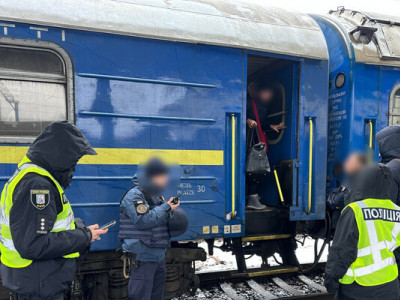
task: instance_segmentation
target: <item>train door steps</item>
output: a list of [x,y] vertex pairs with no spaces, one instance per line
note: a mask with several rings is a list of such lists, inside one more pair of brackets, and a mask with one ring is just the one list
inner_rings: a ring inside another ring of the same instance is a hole
[[293,237],[293,235],[291,234],[270,234],[266,235],[258,234],[260,235],[247,236],[243,237],[242,240],[244,242],[260,241],[265,240],[270,240],[285,239]]
[[267,234],[281,234],[294,233],[295,231],[294,225],[289,221],[289,212],[287,209],[271,207],[268,207],[264,210],[246,210],[245,215],[246,224],[245,231],[245,235],[248,236]]

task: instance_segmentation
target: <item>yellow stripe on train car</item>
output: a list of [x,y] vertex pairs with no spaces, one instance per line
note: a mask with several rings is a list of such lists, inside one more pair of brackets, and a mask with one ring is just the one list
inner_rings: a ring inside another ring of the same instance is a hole
[[[223,165],[224,161],[224,155],[222,150],[182,150],[160,149],[145,149],[111,148],[95,148],[98,154],[95,156],[84,156],[79,162],[79,164],[94,164],[117,165],[136,165],[143,162],[152,155],[159,155],[165,157],[172,162],[178,163],[181,165]],[[28,148],[29,147],[17,146],[0,146],[0,163],[19,163],[26,153]]]

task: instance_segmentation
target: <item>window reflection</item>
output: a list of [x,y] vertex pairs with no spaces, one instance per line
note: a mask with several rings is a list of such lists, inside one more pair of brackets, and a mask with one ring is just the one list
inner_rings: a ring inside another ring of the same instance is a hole
[[0,55],[2,58],[0,61],[0,137],[33,137],[38,135],[47,125],[56,120],[63,119],[67,119],[66,81],[64,64],[60,57],[53,52],[34,49],[4,47],[0,46]]

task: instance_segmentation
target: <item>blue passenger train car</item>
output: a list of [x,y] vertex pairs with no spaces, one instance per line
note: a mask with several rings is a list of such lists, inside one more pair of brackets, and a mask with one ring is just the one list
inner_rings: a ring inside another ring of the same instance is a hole
[[345,9],[341,7],[325,16],[314,16],[325,35],[329,50],[330,86],[329,94],[328,167],[328,191],[338,184],[333,171],[337,164],[343,161],[348,154],[353,151],[364,151],[368,149],[373,156],[378,159],[378,151],[375,139],[375,135],[379,130],[388,125],[400,125],[400,60],[400,47],[398,42],[400,37],[400,19],[396,17]]
[[[58,119],[69,119],[79,127],[98,152],[97,156],[83,158],[78,164],[72,185],[66,192],[76,215],[88,224],[97,223],[101,224],[118,218],[120,200],[140,162],[154,152],[162,153],[180,165],[180,181],[174,192],[183,191],[182,207],[188,214],[190,222],[188,231],[172,246],[185,249],[189,262],[198,259],[199,250],[192,241],[206,239],[211,246],[215,238],[224,238],[224,249],[237,253],[239,268],[245,269],[244,254],[255,253],[266,259],[276,252],[282,253],[285,263],[293,263],[293,241],[297,221],[323,220],[325,216],[325,183],[327,150],[328,74],[328,51],[323,32],[314,19],[309,16],[254,4],[236,2],[134,0],[130,1],[80,1],[76,0],[38,1],[2,1],[0,15],[0,178],[3,185],[14,171],[30,143],[47,124]],[[262,202],[269,207],[262,212],[245,211],[246,111],[247,84],[261,77],[278,83],[282,92],[270,117],[276,121],[285,120],[285,129],[277,136],[271,134],[269,152],[271,166],[276,168],[283,195],[279,197],[276,179],[272,172],[262,184]],[[109,274],[101,280],[109,280],[115,274],[110,271],[121,267],[115,252],[119,245],[117,225],[99,241],[94,242],[80,279],[83,283],[92,274]],[[369,115],[375,125],[377,119]]]

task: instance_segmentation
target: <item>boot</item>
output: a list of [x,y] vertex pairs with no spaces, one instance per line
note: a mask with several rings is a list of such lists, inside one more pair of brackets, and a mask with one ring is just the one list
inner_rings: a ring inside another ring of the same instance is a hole
[[261,210],[266,208],[266,206],[260,203],[260,196],[257,194],[251,194],[253,195],[249,195],[248,199],[248,203],[246,208],[252,209]]

